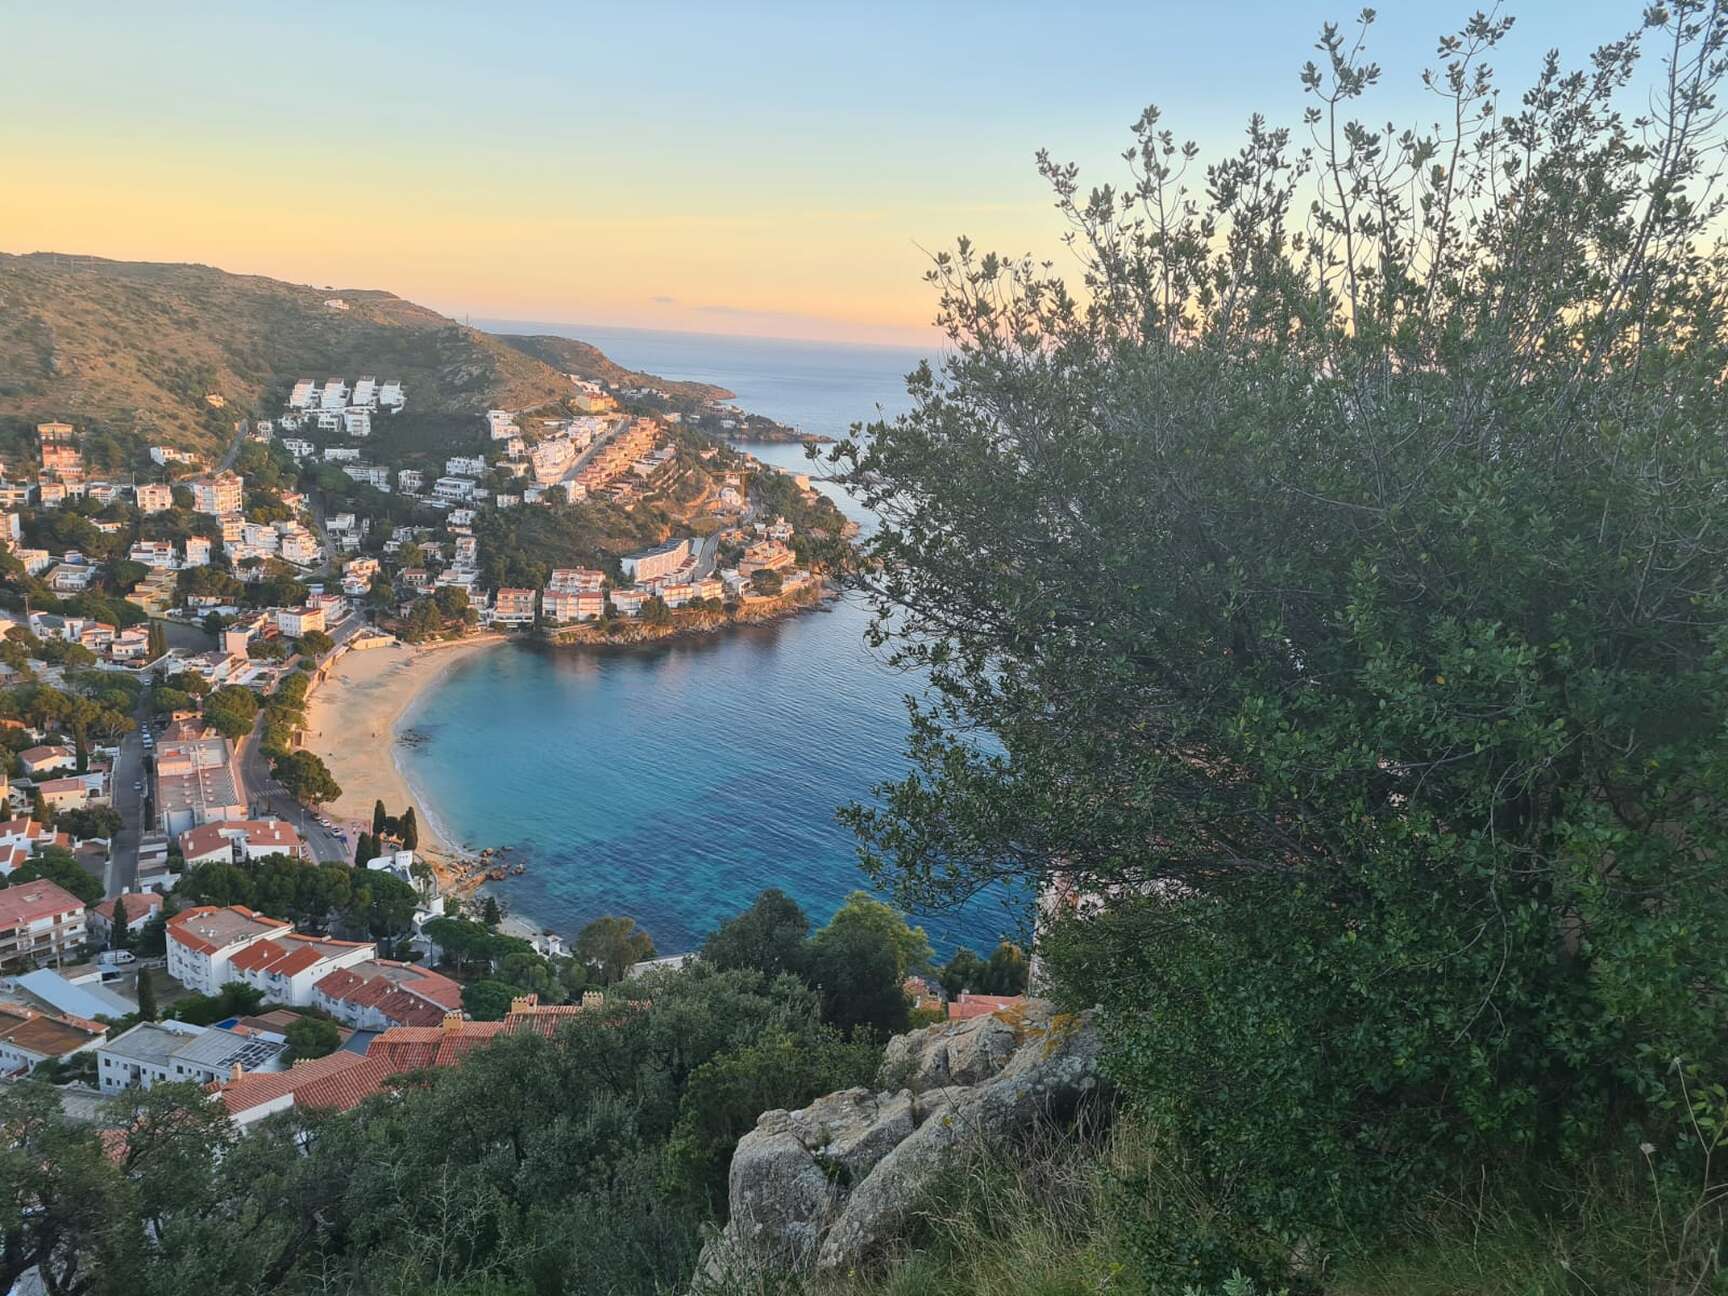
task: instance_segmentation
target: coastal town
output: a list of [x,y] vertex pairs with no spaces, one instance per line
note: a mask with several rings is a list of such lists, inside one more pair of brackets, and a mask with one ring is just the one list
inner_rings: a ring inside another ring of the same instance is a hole
[[[694,402],[648,386],[613,388],[571,375],[568,396],[543,408],[416,421],[402,380],[364,376],[294,379],[259,410],[232,409],[219,391],[205,395],[206,416],[232,433],[220,455],[171,444],[149,444],[125,472],[91,464],[80,426],[59,419],[37,424],[23,454],[0,465],[0,729],[7,822],[0,824],[0,880],[23,879],[0,894],[17,912],[0,924],[10,961],[57,963],[99,935],[119,903],[135,927],[157,916],[189,867],[274,857],[367,871],[413,892],[394,942],[432,955],[424,924],[480,902],[477,886],[507,876],[504,867],[438,841],[432,814],[345,818],[329,810],[344,794],[331,769],[376,746],[363,718],[319,697],[353,663],[522,639],[573,645],[633,644],[781,615],[822,599],[845,560],[850,527],[807,478],[765,464],[729,441],[751,418],[721,401]],[[332,974],[391,985],[390,1003],[404,1004],[429,985],[377,963],[295,935],[295,985],[324,984]],[[559,955],[559,937],[513,924],[537,956]],[[442,989],[426,1002],[448,1010]]]
[[[557,645],[615,646],[719,629],[804,608],[831,592],[853,529],[805,476],[766,465],[727,439],[750,417],[722,403],[678,410],[669,392],[572,379],[569,396],[550,409],[485,411],[416,429],[403,382],[366,377],[295,380],[262,415],[237,418],[221,456],[159,443],[127,474],[92,469],[77,424],[50,420],[34,427],[32,463],[15,456],[0,472],[0,798],[0,1077],[54,1080],[72,1116],[93,1114],[101,1100],[164,1082],[203,1085],[238,1130],[289,1108],[349,1110],[411,1070],[452,1065],[478,1044],[512,1032],[545,1035],[604,1000],[596,984],[683,965],[689,955],[658,957],[646,935],[597,921],[572,941],[515,918],[482,884],[511,876],[501,860],[453,849],[376,750],[393,740],[402,698],[375,715],[342,684],[373,669],[425,680],[467,652],[515,637]],[[907,979],[906,1002],[960,1021],[1016,1001]],[[333,769],[380,791],[370,816],[346,794]]]

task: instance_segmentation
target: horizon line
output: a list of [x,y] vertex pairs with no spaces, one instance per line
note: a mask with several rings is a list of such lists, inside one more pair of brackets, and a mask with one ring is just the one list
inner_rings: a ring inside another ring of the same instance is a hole
[[[599,329],[626,332],[669,334],[698,338],[733,340],[767,341],[816,347],[850,347],[902,351],[920,351],[921,346],[908,342],[904,343],[793,337],[784,335],[712,331],[633,324],[618,324],[595,320],[583,321],[564,321],[480,315],[466,312],[461,322],[485,332],[496,333],[502,331],[488,325],[509,325],[548,329],[569,329],[576,330]],[[572,336],[571,341],[586,341],[580,337]]]

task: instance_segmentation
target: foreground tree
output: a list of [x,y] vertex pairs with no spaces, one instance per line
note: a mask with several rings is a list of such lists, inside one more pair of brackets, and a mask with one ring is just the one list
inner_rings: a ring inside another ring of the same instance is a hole
[[[1349,119],[1378,78],[1359,41],[1327,28],[1322,66],[1305,69],[1312,148],[1255,118],[1239,151],[1204,170],[1149,109],[1136,126],[1126,186],[1083,192],[1075,169],[1041,157],[1084,273],[1083,296],[1038,264],[959,250],[935,259],[949,357],[911,376],[912,412],[838,448],[835,461],[885,523],[869,545],[880,640],[934,681],[936,702],[914,713],[914,773],[850,815],[872,867],[910,903],[950,903],[1004,878],[1042,891],[1050,913],[1103,914],[1045,926],[1054,968],[1076,1002],[1104,1002],[1123,1087],[1176,1143],[1221,1231],[1322,1246],[1416,1198],[1412,1190],[1516,1148],[1541,1162],[1650,1141],[1694,1168],[1703,1152],[1680,1089],[1728,1065],[1713,987],[1728,977],[1727,499],[1722,376],[1728,369],[1728,254],[1715,239],[1724,12],[1708,0],[1682,0],[1572,73],[1551,58],[1525,96],[1501,103],[1485,62],[1508,24],[1480,16],[1441,46],[1443,127],[1402,133]],[[1637,73],[1646,40],[1661,50],[1653,92]]]

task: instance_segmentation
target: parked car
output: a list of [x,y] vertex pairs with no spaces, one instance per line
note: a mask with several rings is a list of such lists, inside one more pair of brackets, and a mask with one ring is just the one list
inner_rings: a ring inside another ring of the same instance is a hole
[[135,956],[132,952],[125,950],[109,950],[101,953],[98,960],[101,965],[113,967],[129,964],[135,961]]

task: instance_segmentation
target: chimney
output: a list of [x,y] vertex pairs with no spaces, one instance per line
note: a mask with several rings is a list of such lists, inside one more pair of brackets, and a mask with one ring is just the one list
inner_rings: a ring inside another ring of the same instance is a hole
[[232,1065],[229,1077],[230,1081],[239,1081],[244,1077],[245,1073],[244,1067],[238,1061]]
[[537,993],[532,992],[524,995],[513,997],[511,1001],[510,1014],[530,1013],[537,1007],[538,1001]]
[[459,1010],[447,1011],[441,1022],[440,1030],[445,1034],[455,1033],[460,1031],[464,1020],[463,1013]]
[[581,1006],[585,1009],[594,1009],[604,1006],[604,994],[598,991],[589,990],[583,993]]

